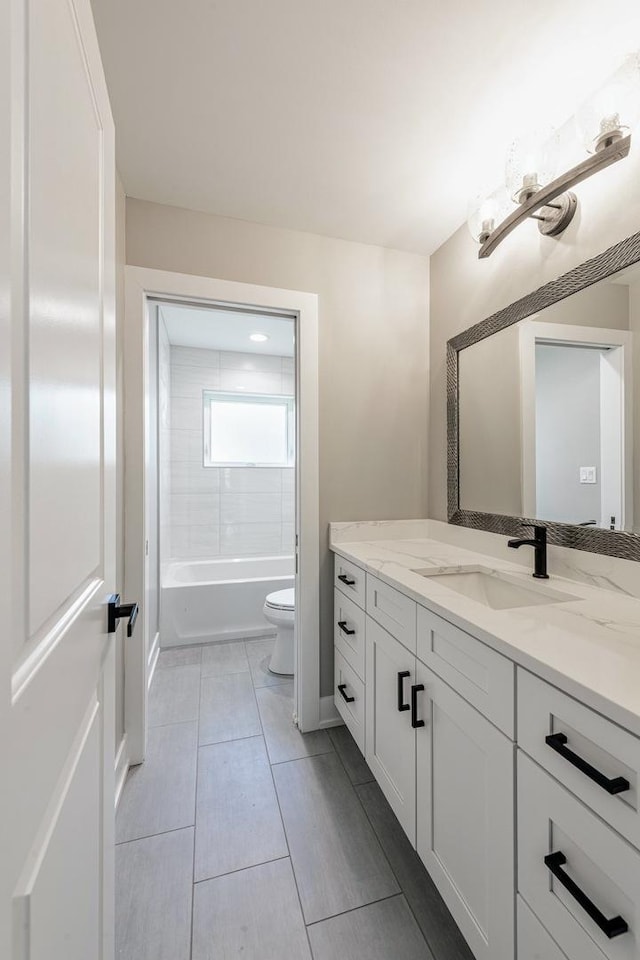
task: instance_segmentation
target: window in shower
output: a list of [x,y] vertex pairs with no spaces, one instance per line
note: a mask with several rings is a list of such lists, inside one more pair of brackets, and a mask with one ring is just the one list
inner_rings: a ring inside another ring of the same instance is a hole
[[293,396],[227,393],[214,391],[204,391],[204,466],[217,467],[249,466],[272,467],[288,467],[294,465],[294,443],[295,427],[294,400]]

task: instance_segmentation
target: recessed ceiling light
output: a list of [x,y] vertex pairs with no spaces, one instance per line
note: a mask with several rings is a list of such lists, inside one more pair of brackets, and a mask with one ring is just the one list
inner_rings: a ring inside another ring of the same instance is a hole
[[249,338],[252,342],[266,342],[269,338],[267,334],[257,332],[251,334]]

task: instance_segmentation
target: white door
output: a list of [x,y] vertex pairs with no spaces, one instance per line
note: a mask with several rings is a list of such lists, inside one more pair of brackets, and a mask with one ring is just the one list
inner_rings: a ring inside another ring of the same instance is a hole
[[415,683],[416,658],[398,641],[377,624],[370,616],[366,617],[366,700],[365,704],[366,726],[366,759],[390,805],[411,842],[415,847],[415,809],[416,775],[415,751],[416,729],[412,725],[412,688]]
[[515,892],[514,857],[514,744],[431,671],[417,661],[417,682],[425,686],[419,700],[419,711],[426,725],[417,732],[417,851],[478,960],[513,960]]
[[114,676],[113,637],[107,634],[106,596],[114,590],[115,501],[114,332],[114,131],[88,0],[15,0],[1,5],[0,168],[0,477],[2,500],[0,547],[1,637],[0,646],[0,830],[0,957],[15,960],[103,960],[113,956]]

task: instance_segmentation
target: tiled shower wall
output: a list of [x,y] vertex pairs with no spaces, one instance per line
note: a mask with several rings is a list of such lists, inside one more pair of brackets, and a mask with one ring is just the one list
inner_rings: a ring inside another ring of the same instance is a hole
[[158,436],[159,482],[158,502],[159,506],[160,551],[161,562],[171,556],[170,527],[170,472],[171,419],[170,410],[171,369],[170,344],[165,324],[160,314],[158,325]]
[[292,395],[294,391],[293,358],[171,346],[169,478],[169,540],[167,556],[175,558],[197,558],[263,556],[293,553],[294,535],[294,468],[203,468],[203,414],[202,391],[206,389]]

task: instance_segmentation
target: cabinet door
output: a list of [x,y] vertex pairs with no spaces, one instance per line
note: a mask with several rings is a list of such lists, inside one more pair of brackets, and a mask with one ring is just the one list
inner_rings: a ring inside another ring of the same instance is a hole
[[[416,789],[415,732],[411,724],[411,685],[415,683],[416,660],[404,647],[367,615],[366,625],[366,758],[382,790],[411,842],[415,847],[415,793]],[[403,703],[407,709],[398,709]]]
[[445,683],[417,661],[417,683],[425,685],[419,700],[419,715],[425,725],[417,731],[417,850],[467,941],[477,960],[514,960],[515,873],[514,868],[514,744]]

